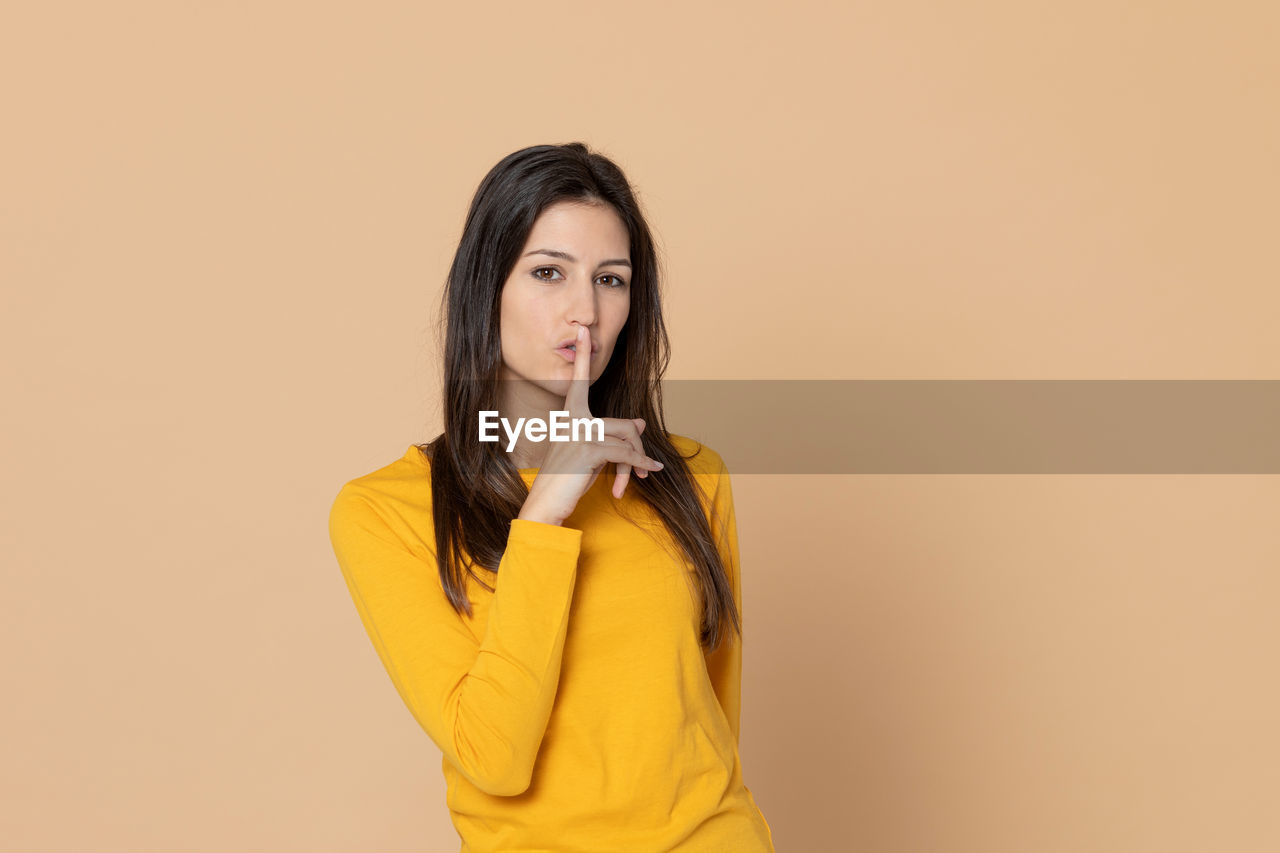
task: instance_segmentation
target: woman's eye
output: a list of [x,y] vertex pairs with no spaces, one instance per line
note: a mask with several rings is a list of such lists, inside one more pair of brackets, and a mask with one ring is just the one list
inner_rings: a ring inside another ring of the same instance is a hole
[[[559,272],[556,268],[544,267],[532,271],[533,276],[542,281],[554,281],[555,279],[541,275],[542,272],[555,273]],[[606,280],[612,280],[613,283],[606,285],[611,288],[620,288],[626,286],[627,282],[619,276],[613,274],[609,274],[603,277]]]

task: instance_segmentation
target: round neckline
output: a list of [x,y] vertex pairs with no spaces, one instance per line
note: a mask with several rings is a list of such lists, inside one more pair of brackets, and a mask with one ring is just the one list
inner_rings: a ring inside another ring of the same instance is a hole
[[[429,461],[423,450],[418,444],[415,443],[410,445],[406,452],[406,455],[412,455],[415,460],[421,465],[429,467]],[[518,472],[522,474],[537,473],[542,469],[539,467],[531,467],[529,468],[517,468]]]

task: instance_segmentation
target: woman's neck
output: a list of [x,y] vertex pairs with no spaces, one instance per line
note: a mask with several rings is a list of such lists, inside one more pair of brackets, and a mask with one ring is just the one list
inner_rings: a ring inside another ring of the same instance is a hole
[[[535,418],[548,422],[552,411],[563,410],[565,400],[556,397],[540,387],[523,380],[505,380],[500,382],[498,410],[500,419],[504,419],[510,428],[517,431],[516,443],[508,454],[513,464],[518,468],[540,468],[550,448],[546,440],[532,442],[516,424],[526,423]],[[500,439],[503,452],[507,450],[510,441],[503,426]]]

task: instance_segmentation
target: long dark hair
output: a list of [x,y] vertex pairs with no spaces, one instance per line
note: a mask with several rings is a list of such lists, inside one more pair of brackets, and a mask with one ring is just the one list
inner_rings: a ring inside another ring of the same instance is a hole
[[438,568],[442,586],[455,611],[471,615],[465,576],[492,590],[472,569],[476,564],[497,572],[511,527],[529,493],[512,459],[495,443],[478,441],[478,411],[498,409],[500,346],[500,295],[538,216],[547,206],[564,201],[608,204],[617,212],[629,232],[632,268],[629,313],[607,367],[589,389],[588,400],[593,417],[642,418],[647,426],[641,436],[645,454],[665,464],[662,470],[643,479],[633,476],[627,487],[652,508],[692,565],[703,612],[699,641],[714,650],[724,636],[725,622],[740,634],[741,628],[729,580],[714,539],[688,464],[668,436],[663,420],[660,379],[670,358],[668,335],[662,318],[658,261],[651,234],[626,177],[615,163],[580,142],[532,146],[507,155],[486,174],[473,198],[445,287],[441,316],[444,326],[443,433],[420,448],[429,459]]

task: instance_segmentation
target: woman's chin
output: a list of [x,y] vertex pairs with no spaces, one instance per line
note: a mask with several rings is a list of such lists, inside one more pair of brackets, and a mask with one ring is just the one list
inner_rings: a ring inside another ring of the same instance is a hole
[[549,379],[539,383],[541,387],[549,393],[562,400],[567,396],[571,387],[572,377],[557,378]]
[[[549,371],[551,375],[544,374],[537,379],[526,375],[522,381],[531,392],[535,388],[562,403],[569,392],[573,380],[571,364],[566,363],[564,371],[553,369]],[[559,408],[563,408],[562,404]]]

